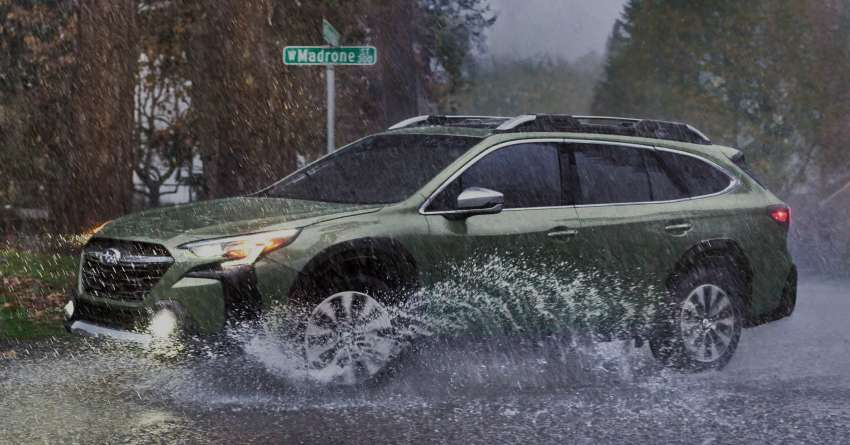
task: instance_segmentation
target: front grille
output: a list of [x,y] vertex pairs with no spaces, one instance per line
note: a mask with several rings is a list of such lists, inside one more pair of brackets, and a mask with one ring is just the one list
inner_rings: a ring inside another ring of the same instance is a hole
[[125,301],[140,302],[159,281],[174,261],[166,248],[157,244],[100,239],[94,239],[84,248],[82,271],[82,283],[86,293],[99,297]]

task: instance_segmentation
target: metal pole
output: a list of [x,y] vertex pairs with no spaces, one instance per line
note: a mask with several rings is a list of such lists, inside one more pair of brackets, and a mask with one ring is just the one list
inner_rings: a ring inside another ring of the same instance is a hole
[[335,136],[334,132],[335,114],[335,73],[333,65],[328,64],[326,67],[326,79],[327,101],[327,126],[326,130],[327,138],[327,143],[326,150],[328,154],[332,153],[335,149]]

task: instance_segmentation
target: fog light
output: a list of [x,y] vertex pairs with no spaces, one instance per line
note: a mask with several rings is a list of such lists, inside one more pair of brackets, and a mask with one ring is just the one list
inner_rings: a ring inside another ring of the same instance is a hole
[[150,323],[150,332],[153,337],[158,338],[167,338],[174,334],[178,326],[178,319],[175,313],[169,309],[162,309],[153,316]]
[[75,309],[74,303],[71,299],[64,307],[64,311],[66,319],[71,319],[73,316]]

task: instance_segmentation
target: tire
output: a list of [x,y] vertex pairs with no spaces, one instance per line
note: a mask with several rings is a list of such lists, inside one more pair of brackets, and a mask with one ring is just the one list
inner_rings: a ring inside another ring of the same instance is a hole
[[378,278],[376,273],[356,267],[348,267],[343,263],[318,275],[313,285],[301,290],[300,301],[296,302],[304,316],[303,323],[299,328],[303,349],[305,368],[308,376],[314,381],[325,384],[351,386],[377,380],[386,375],[407,345],[398,333],[392,311],[393,304],[401,300],[405,292]]
[[740,275],[729,266],[730,262],[720,258],[710,258],[696,265],[674,283],[671,289],[672,304],[661,311],[662,317],[650,342],[650,348],[654,356],[665,366],[677,369],[697,372],[713,369],[721,369],[727,365],[736,351],[744,324],[743,285]]

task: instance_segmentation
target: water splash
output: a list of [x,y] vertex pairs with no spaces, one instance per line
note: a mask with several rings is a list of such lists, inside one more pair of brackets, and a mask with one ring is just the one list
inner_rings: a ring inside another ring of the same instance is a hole
[[[407,352],[424,342],[444,348],[458,345],[491,344],[473,355],[484,361],[492,359],[486,355],[496,349],[508,350],[526,364],[516,369],[528,369],[527,363],[540,363],[542,368],[553,362],[575,361],[582,369],[599,370],[625,378],[631,376],[630,364],[623,359],[622,346],[598,345],[600,339],[630,338],[637,332],[645,332],[655,318],[660,294],[651,284],[629,281],[597,271],[580,270],[567,261],[545,264],[520,258],[493,255],[470,260],[452,269],[445,279],[417,290],[403,305],[390,309],[396,339]],[[227,332],[252,359],[262,363],[270,372],[289,381],[323,383],[321,375],[309,373],[304,364],[302,340],[298,333],[307,313],[287,306],[274,308],[259,324],[234,326]],[[418,365],[426,367],[434,366],[426,360]],[[516,362],[507,357],[503,363]]]

